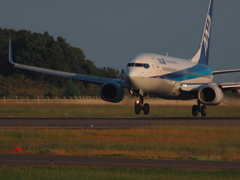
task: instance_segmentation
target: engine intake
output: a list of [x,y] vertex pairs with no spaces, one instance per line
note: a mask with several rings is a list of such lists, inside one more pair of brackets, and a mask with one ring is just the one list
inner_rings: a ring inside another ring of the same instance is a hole
[[200,89],[198,93],[198,98],[202,104],[209,105],[219,105],[222,101],[224,96],[222,91],[218,86],[212,85],[207,85],[209,86],[205,86]]
[[124,91],[123,87],[119,84],[115,82],[108,82],[106,83],[105,83],[101,86],[100,91],[100,95],[101,99],[102,99],[109,102],[117,103],[121,101],[124,97]]

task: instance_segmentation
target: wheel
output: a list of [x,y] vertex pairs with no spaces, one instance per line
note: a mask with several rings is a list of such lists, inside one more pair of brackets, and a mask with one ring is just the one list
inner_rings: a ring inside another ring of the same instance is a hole
[[140,104],[136,102],[138,101],[135,101],[135,102],[135,106],[134,104],[135,110],[135,114],[138,115],[140,114],[141,110]]
[[198,114],[198,106],[197,105],[193,105],[192,108],[192,114],[193,116],[197,116]]
[[201,116],[206,116],[207,112],[207,107],[204,105],[202,105],[201,108]]
[[149,104],[145,103],[147,104],[144,104],[144,108],[143,111],[144,109],[144,114],[147,115],[149,114]]

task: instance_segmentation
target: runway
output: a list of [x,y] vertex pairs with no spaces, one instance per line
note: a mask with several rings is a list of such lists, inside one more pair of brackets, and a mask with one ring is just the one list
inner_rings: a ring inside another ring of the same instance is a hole
[[[139,168],[173,168],[190,169],[213,170],[240,170],[240,162],[225,162],[191,161],[185,161],[163,160],[139,159],[126,159],[106,158],[102,158],[80,157],[74,157],[52,156],[16,155],[13,154],[9,155],[0,155],[0,165],[11,165],[34,166],[73,166],[96,167],[116,167]],[[53,164],[49,163],[53,160]]]
[[0,118],[0,128],[45,128],[68,129],[84,129],[88,128],[101,129],[113,129],[128,128],[132,128],[164,126],[240,126],[240,117],[198,117],[200,118],[192,117],[141,117],[139,118]]
[[[99,129],[107,129],[130,128],[150,128],[160,126],[240,126],[240,117],[234,117],[227,118],[221,117],[206,117],[202,118],[184,117],[145,117],[140,117],[138,118],[0,118],[0,128],[8,129],[9,128],[47,128],[54,129],[52,128],[61,129],[86,129],[90,128]],[[123,159],[111,158],[77,157],[47,156],[19,155],[12,154],[8,155],[0,154],[0,165],[14,165],[37,166],[49,166],[52,159],[54,162],[54,166],[82,166],[105,167],[121,167],[144,168],[181,168],[186,169],[231,170],[240,170],[240,162],[223,162],[201,161],[185,161],[163,160],[141,159]]]

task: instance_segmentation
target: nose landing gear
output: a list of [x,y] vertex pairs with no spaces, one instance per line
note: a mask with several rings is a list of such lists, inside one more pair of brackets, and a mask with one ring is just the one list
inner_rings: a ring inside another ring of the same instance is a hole
[[145,115],[146,115],[150,114],[149,113],[150,108],[148,103],[145,103],[144,105],[144,100],[143,96],[138,96],[138,100],[134,102],[136,103],[134,104],[135,110],[135,114],[139,115],[141,111],[142,109]]
[[207,112],[207,108],[206,105],[201,105],[200,101],[199,100],[197,105],[193,105],[192,108],[192,114],[193,116],[197,116],[200,111],[201,115],[202,116],[206,116]]

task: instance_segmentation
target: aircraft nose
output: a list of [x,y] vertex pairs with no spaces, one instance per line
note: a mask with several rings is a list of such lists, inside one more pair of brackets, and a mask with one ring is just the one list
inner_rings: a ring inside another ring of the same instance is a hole
[[130,78],[135,77],[139,75],[139,73],[138,69],[134,68],[128,68],[127,72],[127,76]]
[[137,78],[139,75],[139,71],[135,68],[128,68],[126,72],[126,75],[127,79],[126,77],[127,83],[129,86],[133,86],[133,83],[134,85]]

